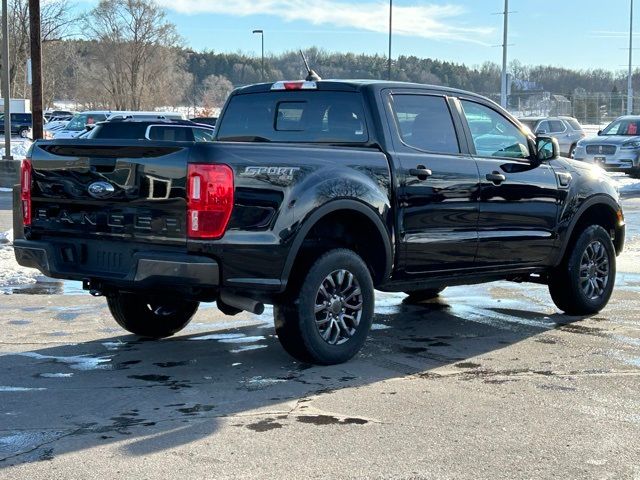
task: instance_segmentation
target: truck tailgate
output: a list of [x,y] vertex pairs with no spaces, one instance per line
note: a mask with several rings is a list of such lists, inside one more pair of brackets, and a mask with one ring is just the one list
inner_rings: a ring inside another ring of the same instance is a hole
[[31,193],[32,205],[31,235],[35,237],[69,237],[84,239],[117,239],[131,242],[186,246],[186,180],[189,145],[179,146],[175,144],[159,145],[136,141],[120,141],[116,144],[66,140],[34,144],[31,154],[33,184]]

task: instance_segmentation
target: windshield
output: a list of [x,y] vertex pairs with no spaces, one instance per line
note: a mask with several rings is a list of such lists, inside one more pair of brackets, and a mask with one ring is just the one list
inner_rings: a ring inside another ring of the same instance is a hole
[[614,135],[635,136],[640,135],[640,119],[621,119],[613,122],[604,129],[601,133],[601,135]]
[[74,131],[80,131],[84,129],[86,125],[94,124],[95,123],[106,120],[107,115],[96,113],[83,113],[74,115],[67,125],[65,130]]
[[324,143],[365,143],[368,139],[368,135],[361,94],[354,92],[318,91],[274,91],[265,93],[244,94],[233,96],[223,116],[219,122],[217,140],[232,141]]

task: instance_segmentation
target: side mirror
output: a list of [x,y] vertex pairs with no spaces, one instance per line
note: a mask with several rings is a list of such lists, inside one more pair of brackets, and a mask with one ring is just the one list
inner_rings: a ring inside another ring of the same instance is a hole
[[86,124],[85,127],[85,131],[91,131],[95,126],[95,124]]
[[598,130],[597,135],[600,136],[601,136],[602,132],[602,130]]
[[551,160],[559,157],[559,145],[557,139],[551,137],[547,137],[538,136],[536,139],[536,153],[535,157],[537,161],[541,163],[545,161]]

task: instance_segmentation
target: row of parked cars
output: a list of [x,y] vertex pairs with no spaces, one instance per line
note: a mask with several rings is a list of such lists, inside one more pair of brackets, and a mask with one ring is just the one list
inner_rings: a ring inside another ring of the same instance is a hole
[[597,136],[587,138],[581,124],[573,117],[542,117],[520,118],[521,122],[537,135],[547,135],[557,139],[562,154],[574,159],[600,165],[604,169],[611,172],[622,172],[634,178],[640,178],[640,115],[626,115],[616,119],[603,129],[598,131]]

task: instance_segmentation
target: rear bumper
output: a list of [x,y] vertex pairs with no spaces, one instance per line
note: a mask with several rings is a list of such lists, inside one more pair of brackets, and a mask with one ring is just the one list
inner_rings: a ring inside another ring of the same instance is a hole
[[29,241],[17,238],[14,243],[14,249],[17,262],[24,267],[36,268],[49,277],[76,280],[99,281],[106,284],[121,285],[134,285],[138,287],[170,286],[175,287],[217,287],[220,282],[220,271],[218,262],[208,257],[164,252],[138,252],[132,255],[125,268],[116,272],[96,269],[88,265],[83,265],[72,256],[65,256],[63,249],[48,242]]

